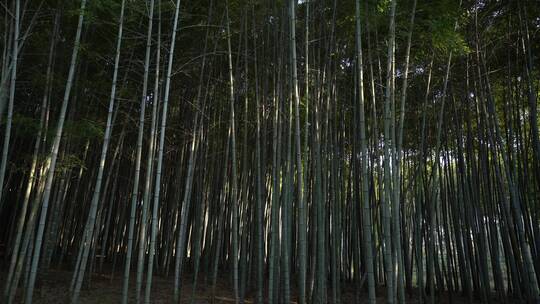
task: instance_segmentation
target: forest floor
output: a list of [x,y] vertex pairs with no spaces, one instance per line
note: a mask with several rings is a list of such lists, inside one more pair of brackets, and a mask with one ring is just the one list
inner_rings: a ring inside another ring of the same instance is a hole
[[[69,303],[69,288],[72,276],[72,271],[62,270],[52,270],[44,274],[40,275],[37,281],[33,299],[34,304],[56,304]],[[122,273],[115,273],[114,276],[101,274],[93,274],[90,281],[83,285],[80,297],[80,304],[105,304],[120,303],[122,291]],[[201,279],[195,293],[195,304],[217,304],[234,303],[234,295],[227,278],[222,278],[216,283],[215,297],[212,297],[212,289],[210,284],[206,285]],[[152,304],[158,304],[173,303],[173,277],[154,276],[152,286]],[[444,292],[436,297],[437,304],[443,304],[482,303],[475,301],[471,302],[461,295],[453,294]],[[182,284],[181,303],[191,303],[192,280],[189,276]],[[356,291],[353,285],[343,287],[341,298],[341,304],[354,303]],[[130,303],[135,303],[135,273],[130,279]],[[407,296],[407,303],[421,303],[418,298],[416,290]],[[0,267],[0,285],[3,291],[6,269]],[[499,299],[492,297],[488,303],[513,303],[513,301]],[[254,294],[250,293],[246,295],[245,304],[253,303]],[[367,294],[360,294],[358,303],[367,303]],[[385,294],[385,288],[381,287],[376,293],[381,296]],[[19,290],[15,303],[19,303],[23,292]],[[385,297],[377,297],[377,303],[386,303]],[[144,300],[144,281],[141,296]],[[329,299],[333,295],[329,289]],[[293,295],[292,303],[297,303]]]

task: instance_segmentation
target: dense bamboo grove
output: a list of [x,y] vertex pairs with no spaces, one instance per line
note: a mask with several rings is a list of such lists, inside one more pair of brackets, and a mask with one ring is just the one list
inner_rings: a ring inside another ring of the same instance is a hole
[[540,303],[540,144],[538,112],[540,77],[540,7],[536,1],[299,0],[206,0],[202,1],[124,0],[8,0],[1,3],[2,63],[0,86],[1,157],[0,174],[0,278],[3,303],[32,303],[46,273],[70,273],[69,303],[79,303],[94,274],[107,274],[121,286],[116,303],[153,303],[156,276],[171,281],[170,302],[194,301],[202,287],[211,299],[219,293],[218,284],[227,286],[235,302],[274,303],[403,303],[410,301],[430,304],[447,297],[484,302]]

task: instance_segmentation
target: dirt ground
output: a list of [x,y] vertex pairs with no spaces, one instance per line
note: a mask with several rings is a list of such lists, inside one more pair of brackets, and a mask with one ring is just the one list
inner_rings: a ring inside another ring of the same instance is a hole
[[[99,304],[120,303],[122,292],[122,273],[115,273],[114,276],[99,274],[93,274],[89,282],[85,282],[81,291],[80,300],[80,304]],[[38,277],[33,298],[33,303],[38,304],[69,303],[69,288],[73,274],[71,271],[59,270],[52,270]],[[212,302],[211,292],[211,287],[199,286],[195,296],[195,303],[200,304],[208,303],[234,303],[234,295],[227,287],[223,286],[222,282],[218,282],[216,288],[216,296],[214,301]],[[164,278],[159,276],[153,276],[152,287],[152,295],[151,300],[153,304],[173,303],[173,277]],[[191,298],[192,284],[183,281],[181,299],[181,303],[191,303]],[[132,273],[130,280],[130,303],[135,303],[135,273]],[[0,285],[3,288],[6,275],[5,269],[0,272]],[[15,303],[19,303],[23,292],[19,290]],[[141,296],[144,298],[145,281],[143,283]],[[199,282],[198,285],[204,285]]]
[[[117,273],[113,275],[93,274],[90,281],[83,285],[80,298],[80,304],[101,304],[120,303],[122,288],[122,273]],[[33,303],[38,304],[69,303],[69,288],[73,272],[64,270],[52,270],[40,276],[36,284]],[[234,303],[234,295],[226,278],[221,278],[217,284],[214,298],[210,285],[206,285],[203,279],[199,280],[198,286],[195,296],[194,304],[203,304],[210,303],[214,304],[229,303]],[[164,304],[173,302],[173,276],[166,278],[155,275],[153,279],[151,300],[153,304]],[[471,302],[461,295],[446,293],[437,295],[436,304],[457,303],[481,303],[476,301]],[[341,304],[354,303],[356,291],[353,285],[343,286],[341,297]],[[189,276],[183,283],[180,303],[191,303],[192,280]],[[130,279],[130,303],[135,303],[135,273]],[[408,296],[406,303],[420,303],[416,290]],[[492,297],[488,303],[511,303],[514,301],[503,300]],[[0,285],[3,289],[6,272],[4,268],[0,272]],[[367,303],[367,294],[359,294],[360,303]],[[245,303],[253,303],[253,293],[247,295]],[[386,288],[382,287],[376,293],[381,296],[385,294]],[[386,303],[385,297],[377,297],[377,303]],[[21,291],[19,290],[16,303],[21,301]],[[143,283],[142,297],[144,298],[144,281]],[[293,295],[292,303],[296,303],[296,299]],[[331,299],[331,290],[329,290],[328,298]]]

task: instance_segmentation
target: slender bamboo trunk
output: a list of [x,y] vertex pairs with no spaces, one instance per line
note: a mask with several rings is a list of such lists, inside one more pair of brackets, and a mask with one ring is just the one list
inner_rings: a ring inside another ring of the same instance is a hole
[[362,196],[362,230],[364,243],[363,245],[365,262],[368,281],[368,299],[371,304],[376,303],[374,270],[373,265],[371,232],[372,228],[371,219],[371,213],[368,183],[368,162],[366,142],[366,127],[364,106],[363,66],[362,40],[360,9],[360,1],[356,0],[355,5],[356,31],[356,65],[358,81],[357,87],[358,93],[358,98],[360,137],[361,170]]
[[304,178],[303,174],[302,153],[300,127],[300,99],[298,86],[296,44],[296,0],[289,1],[289,38],[291,77],[291,86],[292,97],[294,101],[295,141],[297,180],[297,186],[298,226],[298,249],[299,271],[298,285],[299,289],[299,303],[305,303],[306,269],[307,234],[306,213],[306,209],[304,199],[304,191],[303,187]]
[[36,181],[39,176],[38,160],[38,156],[41,146],[43,133],[46,133],[47,129],[48,112],[49,96],[51,90],[52,74],[55,48],[59,26],[60,10],[57,10],[55,14],[55,18],[49,50],[49,54],[47,66],[45,90],[43,96],[41,107],[41,111],[39,127],[36,137],[28,181],[21,209],[14,243],[11,257],[10,266],[8,272],[8,276],[5,284],[4,295],[6,299],[10,298],[10,290],[13,283],[12,279],[15,273],[15,266],[17,265],[17,261],[24,258],[24,256],[19,256],[24,227],[26,222],[25,220],[27,215],[28,204],[32,193],[35,188]]
[[[139,127],[137,141],[135,165],[135,175],[133,181],[133,187],[131,195],[130,220],[128,230],[128,239],[124,272],[124,276],[122,294],[122,304],[127,304],[128,298],[129,279],[133,246],[134,229],[136,218],[136,211],[138,202],[139,190],[139,183],[141,167],[142,149],[144,133],[144,127],[145,111],[147,99],[148,79],[150,61],[150,57],[152,41],[152,31],[154,15],[154,0],[151,0],[149,10],[145,59],[144,66],[143,85],[140,110],[139,123]],[[137,298],[140,299],[140,292],[137,292]]]
[[25,294],[25,303],[31,303],[34,289],[40,255],[42,240],[48,208],[50,195],[52,187],[60,143],[62,135],[65,118],[76,67],[76,63],[80,46],[80,40],[86,5],[86,0],[82,0],[79,16],[78,23],[67,81],[57,127],[51,151],[46,161],[48,165],[49,169],[43,195],[43,199],[41,213],[33,253],[28,287]]
[[113,73],[112,82],[106,126],[97,176],[96,180],[88,218],[88,223],[85,230],[80,249],[83,255],[81,265],[78,272],[74,272],[74,278],[76,278],[76,283],[71,300],[72,303],[78,303],[85,272],[87,266],[87,262],[90,250],[90,245],[93,238],[94,227],[96,219],[96,215],[101,191],[102,181],[108,148],[112,131],[112,119],[114,108],[114,104],[116,97],[116,89],[119,63],[123,30],[124,13],[125,5],[125,0],[122,0],[117,40],[115,59],[115,63]]
[[12,51],[12,65],[10,79],[10,87],[7,116],[6,123],[0,167],[0,212],[2,211],[4,200],[1,199],[3,193],[4,181],[8,157],[10,139],[11,137],[11,130],[13,118],[13,111],[15,95],[17,74],[18,57],[20,33],[20,0],[15,0],[15,7],[14,32]]
[[398,298],[400,303],[405,303],[404,263],[402,253],[401,234],[401,219],[402,215],[401,208],[400,186],[401,182],[402,164],[401,166],[403,134],[405,111],[405,106],[407,90],[409,69],[410,52],[417,0],[414,0],[409,26],[405,59],[405,64],[403,80],[403,84],[401,90],[401,96],[399,117],[397,142],[395,144],[395,154],[393,167],[395,171],[393,185],[394,183],[393,199],[394,235],[397,235],[396,240],[397,263],[397,280]]
[[152,279],[153,266],[156,244],[158,213],[160,195],[161,179],[162,172],[163,154],[165,135],[167,114],[170,88],[170,81],[172,73],[172,67],[173,63],[177,29],[178,25],[178,20],[180,5],[180,0],[178,0],[176,4],[175,17],[174,17],[169,54],[167,70],[163,103],[162,116],[160,131],[160,138],[158,152],[158,159],[154,195],[154,201],[152,217],[152,227],[150,245],[150,253],[149,260],[147,281],[145,299],[146,304],[150,303],[150,291]]
[[391,218],[397,214],[393,213],[392,215],[391,210],[396,206],[392,206],[391,195],[397,186],[392,184],[392,178],[393,170],[391,169],[392,165],[392,140],[391,138],[392,110],[394,102],[394,81],[395,77],[394,73],[395,27],[395,20],[396,0],[391,2],[388,49],[386,90],[385,95],[384,114],[384,190],[382,194],[383,216],[383,231],[384,253],[384,261],[386,270],[387,300],[389,304],[393,304],[395,297],[394,277],[395,269],[393,257],[396,249],[392,244],[391,223]]
[[232,250],[231,255],[233,266],[233,278],[234,294],[236,303],[239,302],[238,268],[238,212],[237,189],[236,157],[235,114],[235,105],[234,107],[235,99],[234,83],[231,44],[231,36],[229,14],[229,5],[227,0],[226,3],[226,25],[228,54],[229,76],[230,117],[231,121],[231,167],[232,165],[231,174],[231,196],[232,220]]

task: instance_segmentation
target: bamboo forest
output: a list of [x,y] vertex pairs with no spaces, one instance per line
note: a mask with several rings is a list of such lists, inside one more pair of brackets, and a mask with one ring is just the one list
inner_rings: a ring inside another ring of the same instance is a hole
[[350,304],[540,303],[540,143],[538,111],[540,96],[540,2],[532,0],[0,0],[1,63],[0,100],[0,303],[122,303],[247,303]]

